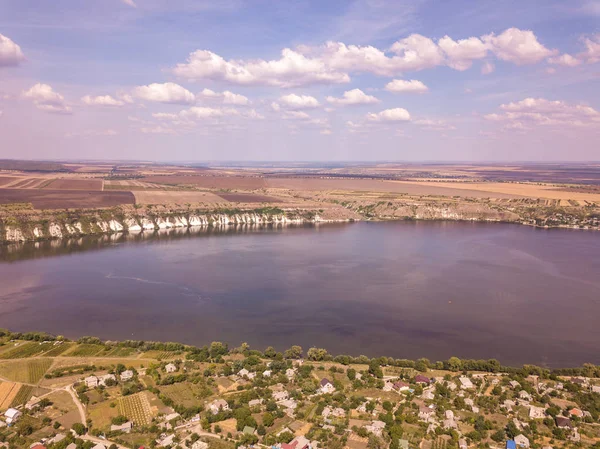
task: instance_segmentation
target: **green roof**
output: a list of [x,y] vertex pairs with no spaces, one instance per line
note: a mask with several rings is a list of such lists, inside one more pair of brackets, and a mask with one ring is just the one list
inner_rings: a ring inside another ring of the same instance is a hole
[[404,439],[400,439],[399,442],[399,447],[402,449],[408,449],[409,447],[409,441]]
[[249,426],[245,426],[243,430],[244,435],[245,434],[250,434],[248,435],[254,434],[255,430],[255,428]]

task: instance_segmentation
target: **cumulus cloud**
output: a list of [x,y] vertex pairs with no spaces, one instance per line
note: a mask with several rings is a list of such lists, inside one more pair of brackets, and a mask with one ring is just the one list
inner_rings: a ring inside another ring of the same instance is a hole
[[199,95],[207,99],[217,99],[221,101],[225,104],[239,105],[244,106],[250,104],[250,101],[246,96],[228,91],[225,91],[221,93],[213,91],[209,89],[204,89]]
[[124,101],[116,99],[109,95],[99,96],[94,96],[87,95],[82,97],[81,101],[85,104],[91,106],[100,106],[119,107],[125,105]]
[[141,126],[140,131],[145,134],[167,134],[171,135],[176,134],[176,131],[173,129],[165,126],[159,125],[155,126],[152,126],[142,127]]
[[0,67],[15,66],[19,64],[25,60],[25,57],[19,45],[18,45],[9,38],[1,34],[0,35]]
[[179,115],[181,117],[191,119],[200,119],[215,118],[227,116],[239,116],[240,114],[238,110],[231,108],[215,108],[194,106],[186,110],[180,112]]
[[518,65],[533,64],[541,61],[548,57],[552,56],[556,51],[550,50],[540,43],[534,33],[529,30],[521,30],[517,28],[509,28],[497,36],[493,33],[483,36],[482,39],[489,47],[492,52],[501,60],[511,62]]
[[482,59],[486,57],[488,49],[487,45],[480,39],[476,37],[472,37],[456,41],[446,35],[438,41],[439,48],[446,54],[446,64],[450,67],[456,70],[463,71],[469,69],[472,65],[474,60]]
[[87,137],[110,136],[115,136],[119,133],[113,129],[105,129],[103,130],[88,130],[80,132],[70,132],[65,134],[65,137],[71,138],[74,137]]
[[195,103],[195,95],[180,85],[170,82],[166,83],[155,83],[145,86],[139,86],[133,89],[133,95],[140,99],[147,101],[174,104],[191,104]]
[[344,106],[351,105],[372,104],[381,102],[376,97],[365,94],[362,90],[358,89],[353,89],[345,92],[341,98],[337,98],[329,96],[325,99],[330,103]]
[[46,84],[38,83],[22,93],[23,97],[33,101],[37,108],[40,110],[51,113],[64,114],[70,114],[72,111],[71,107],[67,105],[63,96],[52,89],[52,87]]
[[402,108],[393,108],[384,110],[378,113],[371,113],[367,114],[367,120],[375,122],[402,122],[410,120],[410,114],[406,109]]
[[419,119],[411,122],[427,130],[441,131],[445,131],[456,130],[455,126],[449,124],[443,120]]
[[281,116],[285,119],[296,120],[307,120],[311,118],[306,112],[300,111],[285,111],[283,115]]
[[568,67],[574,67],[581,64],[582,62],[581,60],[566,53],[559,56],[548,58],[548,63]]
[[600,33],[591,36],[582,38],[582,42],[585,44],[586,49],[579,57],[583,59],[588,63],[595,63],[600,61]]
[[289,94],[283,96],[279,98],[279,103],[285,107],[291,109],[310,109],[318,107],[319,103],[317,99],[311,96],[305,95]]
[[385,85],[386,90],[396,93],[424,93],[428,91],[428,87],[422,82],[418,80],[406,80],[394,79],[394,80]]
[[136,8],[138,7],[134,1],[135,0],[121,0],[122,2],[123,3],[131,7]]
[[500,106],[501,113],[496,113],[488,114],[483,117],[487,120],[506,123],[506,129],[514,129],[537,125],[551,126],[600,127],[600,112],[589,106],[581,104],[571,104],[561,101],[555,101],[542,98],[527,98],[517,102],[506,103]]
[[172,71],[176,76],[193,81],[208,79],[228,82],[241,85],[265,85],[281,87],[291,87],[312,84],[346,83],[350,81],[349,76],[326,66],[323,61],[307,57],[296,51],[287,48],[282,51],[280,59],[268,61],[259,59],[250,61],[238,60],[226,60],[219,55],[207,50],[198,50],[190,54],[186,62],[177,65]]

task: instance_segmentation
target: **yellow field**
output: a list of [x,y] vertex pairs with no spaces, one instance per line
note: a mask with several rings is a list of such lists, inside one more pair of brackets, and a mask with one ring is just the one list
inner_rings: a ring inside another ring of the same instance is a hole
[[478,190],[484,192],[488,192],[509,195],[516,195],[535,198],[541,198],[561,200],[570,200],[594,202],[600,203],[600,194],[577,192],[558,191],[559,187],[552,185],[542,185],[522,183],[503,183],[487,182],[483,183],[473,182],[410,182],[402,181],[402,184],[409,184],[427,186],[436,186],[442,188],[448,188],[464,190]]
[[142,393],[138,393],[133,395],[118,398],[118,406],[119,414],[125,416],[136,424],[139,425],[146,425],[151,423],[152,416],[150,404],[146,396]]
[[23,360],[7,362],[0,364],[0,376],[17,382],[35,384],[40,381],[52,364],[52,359],[46,358],[40,358],[38,359]]
[[0,385],[0,411],[4,411],[9,408],[15,398],[16,397],[21,386],[20,384],[12,382],[2,382]]

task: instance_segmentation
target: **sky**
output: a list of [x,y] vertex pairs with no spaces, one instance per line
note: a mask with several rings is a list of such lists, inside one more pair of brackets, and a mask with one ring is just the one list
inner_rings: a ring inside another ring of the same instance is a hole
[[65,160],[106,159],[173,161],[599,161],[600,155],[600,0],[326,0],[287,1],[263,0],[0,0],[0,158]]

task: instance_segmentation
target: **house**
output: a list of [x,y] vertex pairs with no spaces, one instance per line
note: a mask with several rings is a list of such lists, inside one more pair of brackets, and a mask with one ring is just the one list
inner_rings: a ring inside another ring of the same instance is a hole
[[461,386],[462,389],[472,389],[474,388],[474,384],[472,382],[469,378],[465,376],[461,376],[459,379]]
[[6,424],[10,426],[11,425],[15,423],[22,415],[22,414],[19,410],[12,408],[8,408],[4,414]]
[[95,445],[92,449],[106,449],[106,446],[100,443],[99,443]]
[[566,429],[571,429],[574,427],[573,426],[570,419],[562,416],[557,416],[555,419],[556,426],[559,428]]
[[132,429],[133,425],[134,424],[130,421],[120,425],[111,425],[111,431],[120,431],[126,433],[130,433]]
[[407,391],[410,389],[410,385],[407,383],[400,381],[393,383],[393,389],[399,392]]
[[311,449],[312,447],[311,443],[306,437],[302,436],[297,436],[289,443],[293,445],[294,445],[294,449]]
[[31,448],[29,449],[47,449],[45,448],[47,447],[40,443],[35,443],[29,447]]
[[425,376],[421,375],[417,375],[414,380],[416,384],[427,384],[427,385],[431,384],[431,379]]
[[250,408],[254,407],[259,406],[263,403],[263,399],[254,399],[250,401],[249,402],[248,404]]
[[113,374],[106,374],[106,375],[98,377],[98,384],[104,386],[106,386],[106,382],[109,381],[114,381],[116,384],[116,376]]
[[572,383],[576,384],[581,386],[586,384],[587,382],[585,379],[581,378],[576,378],[572,377],[571,380]]
[[162,434],[160,438],[156,440],[158,446],[163,447],[168,447],[172,446],[174,442],[175,434],[166,435]]
[[291,380],[292,379],[294,378],[296,373],[294,369],[288,368],[285,373],[287,378]]
[[545,417],[545,408],[541,407],[534,406],[530,406],[529,411],[529,418],[532,419],[544,419]]
[[77,445],[75,443],[71,443],[64,449],[77,449]]
[[272,396],[275,401],[278,402],[288,399],[289,395],[289,394],[287,391],[283,390],[284,391],[274,392],[273,392]]
[[289,410],[292,411],[297,408],[297,402],[293,399],[289,399],[282,401],[278,402],[278,404],[284,408]]
[[165,366],[165,371],[168,373],[173,373],[177,371],[177,367],[175,364],[171,363],[170,363]]
[[577,408],[572,408],[569,412],[570,416],[575,417],[582,418],[584,415],[584,413],[581,409]]
[[243,377],[247,377],[250,373],[247,369],[243,368],[237,374],[238,376]]
[[66,437],[66,435],[61,433],[59,433],[52,438],[47,441],[48,444],[52,444],[57,443],[65,439]]
[[27,410],[31,410],[37,407],[41,401],[42,400],[35,396],[32,396],[29,400],[25,405],[25,407]]
[[425,389],[424,389],[422,394],[421,397],[425,400],[432,400],[435,398],[435,394],[432,388],[427,388]]
[[405,439],[399,439],[398,442],[399,448],[402,449],[409,449],[409,441]]
[[458,440],[459,449],[467,449],[468,447],[467,443],[465,439],[462,438]]
[[320,386],[319,391],[323,394],[329,394],[334,392],[335,391],[335,387],[333,385],[328,379],[324,378],[320,381]]
[[191,449],[208,449],[208,443],[201,441],[202,440],[197,440],[196,442],[192,444]]
[[334,407],[327,406],[323,409],[322,416],[326,419],[330,417],[344,417],[345,415],[345,410],[341,408],[337,407],[338,408]]
[[98,377],[94,376],[89,376],[84,379],[84,382],[87,388],[95,388],[99,385],[99,381]]
[[369,425],[365,426],[365,429],[369,432],[379,437],[381,436],[383,431],[385,427],[385,423],[383,421],[377,420],[373,420]]
[[520,383],[514,380],[513,380],[509,382],[509,385],[514,389],[515,389],[521,386]]
[[419,408],[419,412],[418,416],[421,420],[425,420],[426,421],[435,414],[433,409],[429,407],[422,406]]
[[515,444],[519,447],[522,448],[528,449],[530,447],[530,443],[529,439],[522,434],[518,434],[514,439]]
[[132,370],[124,370],[120,375],[121,382],[122,381],[126,381],[131,380],[134,376],[134,374]]
[[384,383],[383,390],[384,392],[388,392],[392,390],[393,388],[393,383],[389,381],[387,381]]
[[272,373],[272,371],[270,370],[266,370],[262,373],[263,377],[271,377]]
[[593,385],[595,386],[591,386],[591,391],[594,393],[600,393],[600,386]]
[[521,390],[519,393],[519,398],[523,400],[530,401],[532,400],[532,396],[526,391],[525,390]]
[[221,411],[226,411],[230,410],[228,403],[226,401],[222,399],[218,399],[209,404],[209,410],[215,415],[219,413]]
[[458,429],[458,425],[457,424],[454,420],[446,419],[444,419],[442,424],[444,429]]

